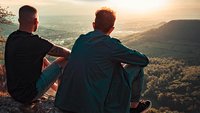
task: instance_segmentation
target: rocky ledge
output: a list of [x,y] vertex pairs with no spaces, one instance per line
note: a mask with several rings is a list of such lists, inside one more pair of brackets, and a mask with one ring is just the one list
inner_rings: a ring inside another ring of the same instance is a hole
[[53,103],[55,98],[52,96],[47,95],[43,96],[43,97],[32,104],[30,105],[25,105],[15,101],[8,95],[4,93],[0,92],[0,113],[63,113],[55,107],[54,108],[54,103]]

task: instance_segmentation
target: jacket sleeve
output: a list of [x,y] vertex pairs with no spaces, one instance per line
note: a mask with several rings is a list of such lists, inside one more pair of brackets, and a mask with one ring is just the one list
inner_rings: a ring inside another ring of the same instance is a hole
[[111,54],[111,58],[112,60],[128,64],[134,65],[138,65],[142,67],[144,67],[148,65],[149,61],[147,57],[143,54],[135,50],[132,50],[123,45],[122,45],[120,41],[114,38],[110,39],[112,40]]

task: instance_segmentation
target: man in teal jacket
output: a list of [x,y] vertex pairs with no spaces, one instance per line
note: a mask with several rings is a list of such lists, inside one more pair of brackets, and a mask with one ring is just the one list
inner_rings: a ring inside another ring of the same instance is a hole
[[146,111],[151,106],[151,102],[147,100],[140,101],[143,79],[143,67],[147,66],[149,62],[148,58],[144,54],[140,53],[135,50],[132,50],[122,45],[118,39],[112,38],[108,35],[114,30],[114,24],[116,17],[115,12],[108,8],[102,8],[96,12],[95,22],[93,23],[94,31],[88,33],[79,37],[76,41],[74,45],[67,65],[64,71],[64,75],[62,76],[60,85],[57,93],[55,102],[55,106],[64,111],[68,113],[134,113],[138,113]]

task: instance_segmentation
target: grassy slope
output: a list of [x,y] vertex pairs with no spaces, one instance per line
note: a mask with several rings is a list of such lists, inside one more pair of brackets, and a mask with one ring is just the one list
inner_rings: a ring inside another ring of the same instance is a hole
[[135,34],[125,37],[125,38],[121,40],[128,46],[132,48],[140,51],[146,54],[151,57],[172,57],[180,59],[183,59],[188,63],[192,65],[193,64],[197,65],[200,64],[200,59],[198,59],[200,56],[200,20],[174,20],[165,24],[157,29],[153,29],[142,33]]

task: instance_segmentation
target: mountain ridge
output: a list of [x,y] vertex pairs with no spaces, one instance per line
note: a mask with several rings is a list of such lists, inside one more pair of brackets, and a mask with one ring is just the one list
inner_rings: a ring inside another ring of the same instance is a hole
[[123,42],[129,47],[140,51],[150,57],[161,57],[159,58],[166,57],[171,57],[179,59],[183,59],[190,64],[200,65],[200,60],[198,59],[200,56],[200,20],[172,20],[163,25],[158,28],[149,30],[145,32],[141,33],[134,34],[130,36],[126,37],[124,37],[124,41],[122,38],[122,42]]

